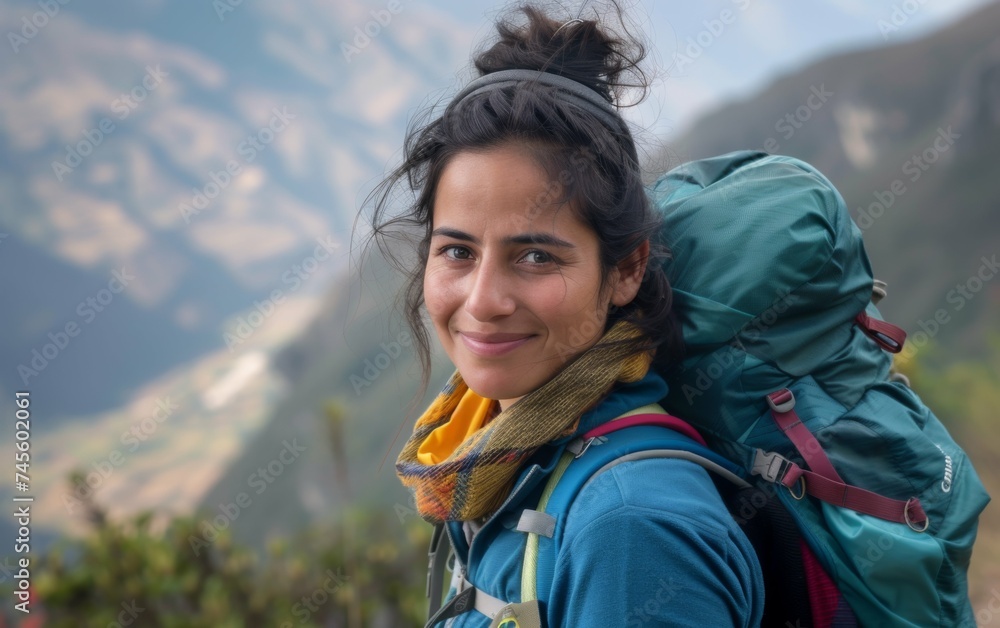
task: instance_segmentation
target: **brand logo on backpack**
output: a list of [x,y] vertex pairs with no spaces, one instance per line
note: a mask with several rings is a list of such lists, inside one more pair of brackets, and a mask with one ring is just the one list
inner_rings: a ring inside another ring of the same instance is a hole
[[953,468],[952,458],[943,449],[940,445],[934,444],[945,457],[945,463],[944,478],[940,485],[943,492],[950,492],[952,486]]

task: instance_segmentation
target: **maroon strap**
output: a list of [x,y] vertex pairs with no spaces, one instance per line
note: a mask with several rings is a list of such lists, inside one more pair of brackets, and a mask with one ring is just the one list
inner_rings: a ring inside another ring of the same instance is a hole
[[703,446],[707,446],[705,440],[691,425],[679,418],[668,414],[660,414],[651,413],[632,415],[607,422],[585,433],[582,438],[585,440],[603,435],[632,426],[643,425],[657,425],[669,428],[693,439]]
[[918,498],[913,498],[905,501],[891,499],[861,488],[830,479],[819,474],[803,469],[794,463],[790,463],[789,469],[780,482],[792,490],[796,482],[801,479],[805,484],[805,488],[807,493],[825,502],[890,521],[907,524],[920,532],[928,518]]
[[768,402],[772,409],[772,415],[775,421],[803,457],[811,470],[839,482],[842,480],[819,443],[808,428],[802,422],[794,411],[795,398],[788,388],[767,395]]
[[858,487],[846,484],[836,471],[820,444],[794,411],[795,399],[793,393],[787,388],[767,395],[773,418],[783,432],[787,435],[811,469],[806,471],[791,461],[788,469],[780,479],[780,483],[793,490],[796,483],[802,481],[806,493],[826,502],[887,520],[906,524],[919,532],[926,528],[927,517],[918,498],[912,498],[905,501],[888,498]]
[[864,310],[856,316],[855,321],[864,333],[876,341],[883,350],[892,353],[898,353],[902,350],[906,337],[905,331],[901,328],[888,322],[872,318]]

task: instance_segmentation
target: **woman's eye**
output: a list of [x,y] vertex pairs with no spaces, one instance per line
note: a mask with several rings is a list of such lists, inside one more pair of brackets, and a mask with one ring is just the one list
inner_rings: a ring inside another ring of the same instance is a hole
[[450,259],[461,260],[469,259],[470,253],[468,249],[464,247],[454,245],[450,245],[442,248],[441,252]]
[[530,251],[522,258],[532,264],[545,264],[554,261],[551,255],[544,251],[536,250]]

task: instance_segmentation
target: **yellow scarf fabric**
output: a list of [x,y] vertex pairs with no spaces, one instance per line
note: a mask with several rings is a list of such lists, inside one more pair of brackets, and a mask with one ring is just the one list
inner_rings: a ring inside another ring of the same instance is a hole
[[492,414],[497,401],[481,397],[466,387],[466,391],[461,397],[451,416],[450,420],[431,431],[417,449],[417,460],[424,465],[433,465],[443,462],[465,441],[484,426]]

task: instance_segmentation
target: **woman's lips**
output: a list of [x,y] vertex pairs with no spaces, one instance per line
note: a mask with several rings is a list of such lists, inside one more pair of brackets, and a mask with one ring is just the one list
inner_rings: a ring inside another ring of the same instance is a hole
[[507,333],[483,334],[472,332],[458,332],[463,342],[470,351],[478,355],[489,357],[503,355],[521,346],[534,337],[534,335]]

